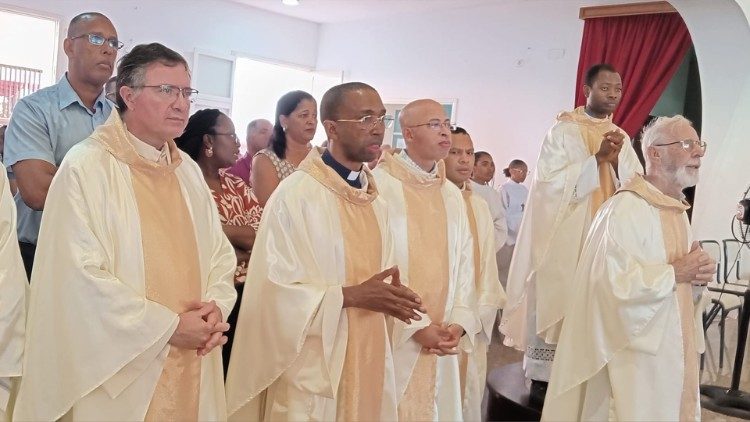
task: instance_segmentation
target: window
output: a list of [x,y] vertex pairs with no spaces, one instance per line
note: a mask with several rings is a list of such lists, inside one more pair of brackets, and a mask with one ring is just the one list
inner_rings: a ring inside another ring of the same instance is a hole
[[18,100],[44,87],[54,84],[56,80],[56,65],[58,46],[58,22],[54,19],[30,15],[7,10],[0,10],[0,75],[0,124],[7,123],[13,108]]
[[[343,82],[341,72],[319,72],[283,65],[266,62],[243,57],[238,57],[236,62],[232,102],[232,119],[235,125],[238,136],[242,139],[242,150],[245,150],[245,137],[247,124],[251,121],[260,118],[265,118],[273,123],[277,100],[288,91],[303,90],[313,95],[319,104],[323,94],[330,88]],[[325,131],[319,122],[312,144],[319,145],[326,139]]]

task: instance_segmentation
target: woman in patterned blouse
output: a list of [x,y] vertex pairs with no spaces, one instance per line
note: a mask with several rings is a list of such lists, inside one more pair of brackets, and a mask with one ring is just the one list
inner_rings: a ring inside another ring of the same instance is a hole
[[292,91],[282,96],[278,101],[275,116],[275,122],[270,146],[258,152],[253,159],[253,171],[251,175],[253,189],[260,205],[264,206],[270,196],[280,182],[295,170],[311,149],[310,141],[314,138],[317,126],[317,105],[315,100],[309,93],[302,91]]
[[223,230],[234,247],[237,258],[237,266],[234,280],[238,295],[236,306],[228,318],[231,327],[227,335],[229,340],[223,348],[225,370],[227,368],[235,324],[247,271],[247,265],[260,221],[261,208],[251,191],[242,179],[224,171],[236,161],[239,154],[239,142],[231,119],[216,109],[205,109],[197,112],[190,117],[185,131],[180,137],[175,139],[177,146],[188,154],[200,167],[216,202]]

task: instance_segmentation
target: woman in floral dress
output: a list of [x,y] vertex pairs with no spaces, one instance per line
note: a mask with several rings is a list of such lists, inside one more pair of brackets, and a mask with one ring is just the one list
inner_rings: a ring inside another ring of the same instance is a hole
[[188,154],[200,167],[216,202],[223,230],[234,247],[237,258],[237,264],[234,280],[238,295],[235,307],[228,318],[231,329],[226,334],[229,340],[223,347],[225,373],[228,365],[235,325],[247,272],[247,266],[259,224],[262,210],[251,190],[242,179],[224,171],[236,161],[239,155],[239,142],[231,119],[216,109],[203,109],[191,115],[184,133],[175,140],[177,146]]

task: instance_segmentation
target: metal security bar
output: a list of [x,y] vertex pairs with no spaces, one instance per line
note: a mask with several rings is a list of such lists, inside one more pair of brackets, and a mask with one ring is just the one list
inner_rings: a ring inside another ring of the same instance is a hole
[[15,104],[22,98],[40,89],[41,82],[42,70],[28,68],[3,64],[0,63],[0,119],[6,120],[9,119]]

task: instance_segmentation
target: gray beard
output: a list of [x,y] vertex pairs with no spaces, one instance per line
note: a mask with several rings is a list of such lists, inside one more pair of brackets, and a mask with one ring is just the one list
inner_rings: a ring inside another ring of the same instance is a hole
[[683,166],[683,167],[678,168],[675,174],[675,180],[683,189],[694,186],[698,183],[699,179],[699,173],[692,175],[687,172],[687,168]]

